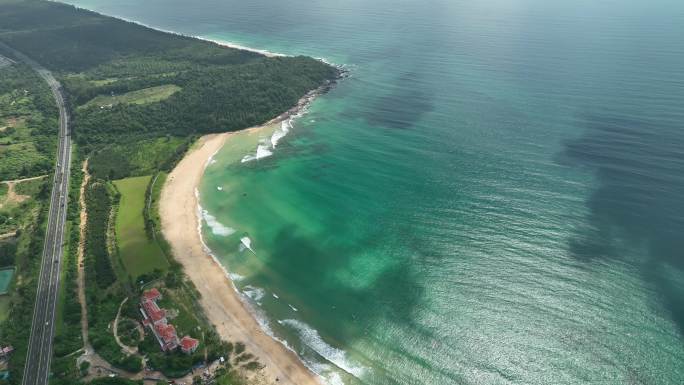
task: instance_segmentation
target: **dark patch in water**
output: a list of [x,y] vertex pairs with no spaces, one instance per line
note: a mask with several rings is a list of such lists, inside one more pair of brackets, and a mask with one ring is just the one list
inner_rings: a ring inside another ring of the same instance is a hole
[[390,128],[405,129],[411,128],[421,119],[423,115],[430,112],[434,109],[433,100],[433,96],[429,93],[423,90],[424,86],[420,81],[420,75],[414,72],[403,74],[393,85],[393,89],[391,93],[376,100],[364,113],[364,117],[371,126],[381,126]]
[[[377,246],[380,235],[366,237],[364,241],[352,247],[341,245],[321,245],[297,234],[296,228],[292,227],[280,232],[273,243],[272,257],[266,261],[266,268],[254,277],[256,282],[271,282],[278,279],[276,286],[287,288],[289,293],[296,293],[298,300],[316,310],[316,314],[307,314],[306,319],[327,338],[334,335],[337,339],[334,343],[339,346],[349,346],[355,339],[364,337],[367,327],[374,324],[374,320],[386,317],[408,323],[412,321],[413,311],[420,303],[423,291],[416,273],[409,261],[398,261],[379,274],[372,283],[361,288],[347,286],[336,275],[341,272],[349,272],[353,257],[362,253],[366,250]],[[337,320],[331,324],[324,320]]]
[[644,120],[618,118],[604,114],[585,116],[586,134],[578,140],[567,143],[562,157],[573,164],[588,167],[596,173],[598,186],[586,203],[590,211],[588,220],[592,228],[587,234],[579,235],[570,240],[569,248],[577,259],[590,261],[596,258],[622,258],[616,247],[618,241],[626,241],[638,246],[645,246],[648,256],[641,264],[642,276],[658,290],[678,327],[684,334],[684,287],[668,278],[668,270],[673,268],[684,274],[684,133],[682,127]]

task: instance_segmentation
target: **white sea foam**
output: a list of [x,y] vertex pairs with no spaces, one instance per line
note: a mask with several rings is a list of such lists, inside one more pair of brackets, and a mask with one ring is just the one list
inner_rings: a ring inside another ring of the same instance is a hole
[[262,159],[273,155],[273,152],[279,143],[292,129],[294,120],[298,119],[308,113],[309,106],[318,94],[319,90],[309,91],[305,96],[301,98],[297,105],[287,113],[289,116],[281,122],[280,127],[275,130],[268,141],[263,140],[257,145],[256,152],[251,154],[246,155],[241,159],[241,163]]
[[214,235],[223,236],[227,236],[231,235],[235,233],[235,229],[224,225],[219,222],[213,215],[209,214],[207,210],[202,209],[201,212],[202,218],[210,228]]
[[256,160],[260,159],[265,158],[272,155],[273,154],[269,146],[261,144],[257,146],[256,155]]
[[293,319],[278,320],[278,322],[283,325],[289,326],[297,331],[302,342],[321,356],[341,369],[359,379],[365,372],[365,368],[350,361],[345,351],[334,347],[326,343],[320,336],[317,331],[301,321]]
[[319,375],[323,377],[325,381],[328,385],[345,385],[344,382],[339,374],[333,371],[327,371],[329,372],[324,372],[320,374]]
[[244,279],[245,277],[236,273],[229,273],[228,275],[232,282],[238,282]]
[[219,186],[217,186],[217,190],[220,191],[224,190],[223,189],[223,187]]
[[260,304],[261,298],[262,300],[265,295],[265,290],[261,288],[252,286],[248,285],[243,288],[243,293],[249,297],[251,299],[259,304]]
[[279,296],[277,294],[273,293],[272,294],[272,295],[274,298],[279,299]]
[[287,305],[294,311],[297,312],[298,310],[297,308],[290,304]]
[[255,253],[251,246],[251,240],[249,237],[245,236],[240,239],[241,245],[243,245],[245,249],[252,251],[252,253]]
[[196,214],[197,222],[197,228],[196,228],[203,250],[206,254],[210,256],[215,263],[223,272],[226,277],[230,278],[231,285],[236,292],[238,292],[237,288],[233,280],[233,276],[240,278],[236,280],[242,279],[243,277],[237,274],[233,274],[229,273],[225,266],[220,262],[212,250],[208,246],[205,242],[202,232],[202,216],[203,210],[199,202],[199,192],[197,188],[194,191],[197,202]]
[[257,53],[269,57],[285,57],[289,56],[281,53],[278,53],[263,49],[259,49],[253,48],[232,42],[222,40],[218,39],[207,38],[199,36],[193,36],[195,37],[204,40],[210,41],[223,46],[236,49]]
[[264,144],[259,144],[256,149],[255,154],[251,155],[246,155],[241,159],[241,163],[249,162],[250,161],[262,159],[273,155],[272,148],[270,145]]
[[334,370],[332,366],[322,362],[312,362],[306,361],[305,365],[322,379],[324,384],[329,385],[345,385],[339,373]]
[[[245,306],[248,311],[254,318],[265,333],[276,341],[280,343],[287,349],[299,357],[296,351],[289,345],[287,341],[276,336],[270,326],[268,319],[262,310],[254,306],[249,297],[238,289],[235,283],[245,278],[237,273],[229,273],[225,266],[221,263],[213,252],[205,242],[201,231],[202,221],[202,214],[203,210],[199,202],[199,192],[196,188],[194,193],[198,203],[196,208],[197,226],[197,230],[203,250],[210,256],[215,263],[224,273],[226,277],[230,278],[231,286]],[[318,371],[313,368],[312,363],[304,360],[300,356],[300,359],[309,370],[320,377],[326,384],[335,385],[339,384],[327,381],[327,377],[323,375]]]
[[276,130],[275,130],[270,139],[272,148],[275,149],[279,141],[288,134],[292,126],[291,119],[288,119],[282,122],[281,123],[280,128]]
[[217,154],[219,150],[216,150],[207,160],[204,167],[206,169],[208,166],[216,163],[216,161],[214,158],[216,154]]

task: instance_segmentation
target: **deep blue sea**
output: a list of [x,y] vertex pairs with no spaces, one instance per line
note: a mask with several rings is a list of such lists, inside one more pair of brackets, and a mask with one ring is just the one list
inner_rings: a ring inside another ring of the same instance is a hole
[[[239,162],[233,147],[218,154],[204,178],[200,200],[210,219],[204,230],[208,244],[223,261],[272,333],[293,348],[307,364],[330,383],[363,384],[684,384],[684,1],[678,0],[176,0],[70,0],[74,4],[167,30],[293,55],[301,53],[344,65],[352,76],[315,101],[307,114],[296,120],[269,156],[257,162]],[[217,222],[236,231],[216,231]],[[253,253],[243,247],[248,236]]]

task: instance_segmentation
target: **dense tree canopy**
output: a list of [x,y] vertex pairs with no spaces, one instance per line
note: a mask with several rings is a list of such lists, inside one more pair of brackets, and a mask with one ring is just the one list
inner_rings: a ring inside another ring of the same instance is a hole
[[[336,68],[308,57],[267,57],[251,52],[223,47],[217,44],[193,38],[158,31],[136,24],[104,16],[68,5],[44,1],[0,0],[0,40],[32,57],[59,76],[66,91],[73,115],[73,134],[82,151],[88,154],[98,150],[97,155],[112,159],[118,156],[101,150],[115,144],[134,143],[167,135],[179,137],[212,132],[237,130],[265,122],[294,106],[304,94],[335,79],[339,73]],[[180,91],[161,101],[142,103],[123,103],[101,106],[86,103],[98,96],[114,96],[164,85],[180,87]],[[170,151],[169,158],[176,152]],[[132,171],[137,165],[130,165]]]

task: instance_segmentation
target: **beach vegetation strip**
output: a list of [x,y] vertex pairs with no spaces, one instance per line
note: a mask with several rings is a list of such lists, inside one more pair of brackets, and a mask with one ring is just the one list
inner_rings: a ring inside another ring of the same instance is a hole
[[151,273],[156,270],[163,271],[167,269],[169,264],[162,250],[156,241],[149,238],[145,229],[144,211],[146,207],[146,191],[151,179],[150,175],[119,180],[113,182],[121,196],[116,217],[116,242],[119,256],[129,276],[135,280],[142,275]]

